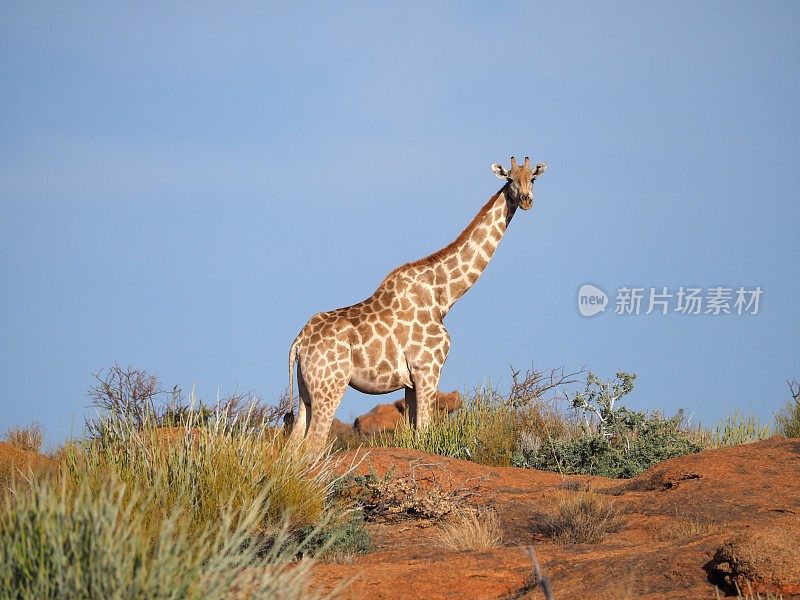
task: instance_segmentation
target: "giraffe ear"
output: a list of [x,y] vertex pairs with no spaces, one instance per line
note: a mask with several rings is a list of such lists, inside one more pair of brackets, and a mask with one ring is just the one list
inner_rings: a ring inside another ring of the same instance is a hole
[[509,175],[508,171],[505,170],[503,166],[497,163],[493,163],[491,166],[492,170],[498,178],[502,179],[506,179]]
[[533,170],[533,177],[536,177],[541,175],[545,172],[547,168],[547,164],[545,163],[540,163],[536,165],[536,166]]

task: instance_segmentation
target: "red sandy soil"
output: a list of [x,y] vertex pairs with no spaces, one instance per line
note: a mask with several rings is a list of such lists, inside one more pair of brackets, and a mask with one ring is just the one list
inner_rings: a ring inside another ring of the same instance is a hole
[[[781,593],[785,600],[800,600],[800,439],[774,438],[768,441],[700,453],[665,461],[630,481],[583,476],[566,476],[528,469],[495,468],[408,450],[377,448],[341,453],[341,466],[364,457],[357,470],[364,475],[372,469],[381,476],[392,469],[398,479],[412,472],[420,483],[434,478],[443,489],[469,487],[480,493],[473,501],[491,506],[497,511],[503,533],[503,547],[484,551],[453,551],[438,547],[439,524],[407,520],[368,524],[376,550],[346,563],[321,563],[315,567],[315,589],[330,590],[351,579],[342,597],[370,599],[425,599],[544,598],[540,589],[526,588],[532,569],[526,548],[534,546],[557,599],[715,599],[715,583],[730,592],[723,579],[752,582],[754,591]],[[554,542],[547,530],[547,523],[557,512],[558,501],[575,493],[576,484],[586,485],[613,500],[624,516],[625,527],[596,544],[565,545]],[[50,458],[0,442],[0,480],[12,472],[46,469],[53,464]],[[685,533],[686,523],[706,523],[702,531]],[[167,432],[164,437],[177,437],[177,432]]]
[[[722,586],[721,597],[732,588],[722,583],[724,575],[753,582],[753,590],[781,592],[785,599],[800,599],[800,439],[774,438],[764,442],[704,452],[665,461],[630,481],[583,476],[567,476],[527,469],[488,467],[469,462],[400,449],[373,448],[343,453],[344,462],[367,453],[358,470],[366,474],[372,467],[380,476],[394,467],[396,477],[407,475],[413,466],[417,479],[434,476],[442,487],[477,486],[482,501],[496,508],[503,533],[503,548],[483,551],[450,551],[437,546],[440,525],[409,520],[368,524],[376,548],[371,554],[356,556],[350,564],[323,563],[315,567],[315,589],[329,591],[344,580],[354,579],[343,594],[345,598],[384,599],[425,599],[544,598],[541,589],[525,588],[532,570],[526,549],[533,545],[557,599],[716,599],[715,582]],[[557,512],[558,500],[573,493],[576,481],[612,498],[624,515],[625,527],[596,544],[566,545],[556,543],[547,532],[547,523]],[[706,523],[705,531],[685,533],[686,523]]]

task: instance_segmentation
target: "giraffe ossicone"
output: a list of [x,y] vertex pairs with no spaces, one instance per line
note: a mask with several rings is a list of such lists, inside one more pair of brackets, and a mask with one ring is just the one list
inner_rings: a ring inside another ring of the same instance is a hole
[[318,449],[324,444],[337,408],[348,385],[363,393],[378,394],[404,389],[409,418],[418,431],[429,422],[436,399],[441,371],[450,349],[450,337],[442,321],[454,303],[466,293],[486,268],[517,209],[529,210],[533,203],[533,181],[547,170],[545,162],[532,166],[527,156],[520,166],[512,156],[510,170],[495,162],[491,170],[506,183],[478,212],[469,224],[453,242],[425,258],[400,266],[389,273],[370,297],[354,305],[316,314],[304,326],[291,346],[289,354],[289,382],[292,395],[295,363],[300,400],[289,443],[296,444],[305,438]]

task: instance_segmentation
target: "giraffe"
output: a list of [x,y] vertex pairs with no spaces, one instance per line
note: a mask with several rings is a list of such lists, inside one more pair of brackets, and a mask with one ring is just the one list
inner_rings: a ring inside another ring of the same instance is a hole
[[318,449],[324,444],[337,408],[348,385],[359,391],[370,394],[383,394],[404,388],[409,420],[419,432],[431,419],[441,372],[450,348],[450,337],[442,321],[455,302],[469,290],[487,266],[517,209],[529,210],[533,203],[533,181],[546,171],[546,162],[532,166],[527,156],[521,166],[512,156],[510,171],[495,162],[490,167],[497,177],[505,181],[503,187],[489,199],[459,236],[445,247],[422,259],[402,265],[389,273],[370,297],[358,304],[316,314],[306,323],[292,344],[289,353],[289,386],[292,399],[295,363],[300,401],[290,436],[290,444],[296,444],[305,438],[311,447]]

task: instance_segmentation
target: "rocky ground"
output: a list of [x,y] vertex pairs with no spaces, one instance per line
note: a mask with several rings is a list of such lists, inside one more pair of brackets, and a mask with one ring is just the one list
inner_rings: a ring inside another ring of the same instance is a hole
[[[497,511],[503,534],[502,548],[483,551],[450,551],[439,546],[440,523],[410,519],[392,519],[368,524],[376,548],[372,553],[317,566],[314,581],[318,590],[329,590],[345,581],[351,581],[343,597],[372,599],[501,598],[544,598],[540,589],[530,587],[532,564],[526,549],[534,546],[542,566],[551,579],[555,598],[716,599],[715,584],[721,588],[721,596],[732,593],[731,581],[752,582],[754,591],[778,591],[785,598],[800,598],[800,440],[776,438],[763,442],[708,451],[663,462],[633,480],[619,480],[582,476],[567,476],[519,468],[498,468],[406,450],[374,448],[346,453],[347,460],[367,453],[358,469],[365,474],[371,469],[381,476],[392,469],[398,479],[412,474],[419,483],[446,489],[470,489],[478,494],[471,501],[490,505]],[[548,530],[560,500],[587,486],[612,499],[622,514],[625,527],[596,544],[565,544],[556,542]]]

